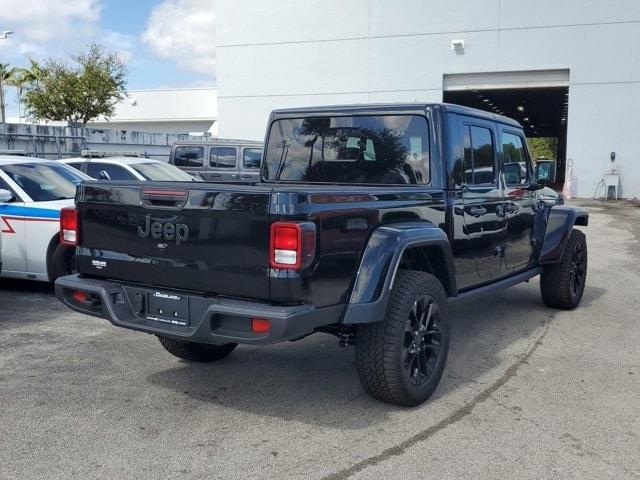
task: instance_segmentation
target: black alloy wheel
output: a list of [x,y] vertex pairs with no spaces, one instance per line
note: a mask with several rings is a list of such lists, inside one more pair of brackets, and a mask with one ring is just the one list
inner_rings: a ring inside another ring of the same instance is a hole
[[435,298],[430,295],[425,295],[415,301],[406,322],[404,341],[403,363],[406,374],[410,383],[416,386],[425,385],[435,370],[441,350],[441,333],[439,307]]

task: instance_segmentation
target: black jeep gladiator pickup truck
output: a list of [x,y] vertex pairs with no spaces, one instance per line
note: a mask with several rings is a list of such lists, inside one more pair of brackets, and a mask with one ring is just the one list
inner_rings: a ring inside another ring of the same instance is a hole
[[585,284],[588,257],[584,233],[573,226],[587,226],[588,212],[539,195],[543,183],[534,177],[531,156],[520,124],[509,118],[450,104],[396,104],[274,110],[269,120],[259,182],[255,184],[86,182],[77,188],[76,208],[61,212],[61,240],[76,246],[78,274],[57,279],[56,296],[73,310],[107,319],[114,325],[157,335],[165,350],[187,361],[206,362],[222,359],[239,344],[263,345],[300,339],[314,332],[334,333],[343,345],[354,344],[359,376],[366,392],[383,401],[409,406],[421,403],[433,393],[443,373],[450,341],[449,301],[483,295],[539,276],[543,301],[551,307],[569,309],[578,306]]

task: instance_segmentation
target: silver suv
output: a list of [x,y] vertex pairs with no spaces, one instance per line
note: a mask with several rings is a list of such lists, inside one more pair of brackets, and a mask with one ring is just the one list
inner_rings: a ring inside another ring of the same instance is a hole
[[255,141],[222,139],[216,139],[209,143],[201,142],[191,142],[177,143],[172,146],[169,163],[170,163],[192,175],[201,177],[204,181],[213,182],[257,182],[260,178],[260,165],[262,157],[263,143]]

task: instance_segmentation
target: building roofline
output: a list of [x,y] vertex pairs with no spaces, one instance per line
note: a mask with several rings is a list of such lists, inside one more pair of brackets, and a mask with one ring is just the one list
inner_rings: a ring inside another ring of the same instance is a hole
[[205,87],[173,87],[161,88],[139,89],[130,89],[126,90],[127,94],[134,92],[145,92],[168,91],[181,91],[204,90],[217,90],[217,86],[209,86]]
[[176,117],[166,118],[144,117],[134,118],[128,117],[126,118],[113,118],[108,120],[104,119],[98,119],[90,121],[89,124],[96,123],[106,124],[113,123],[125,123],[148,122],[166,123],[173,122],[205,122],[209,121],[214,122],[219,119],[216,117],[198,117],[184,118]]

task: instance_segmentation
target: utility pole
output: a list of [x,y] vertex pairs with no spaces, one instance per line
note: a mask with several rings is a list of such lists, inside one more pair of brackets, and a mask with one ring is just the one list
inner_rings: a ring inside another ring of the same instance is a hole
[[0,123],[6,123],[5,112],[4,91],[3,87],[2,76],[0,73]]
[[[5,111],[4,90],[2,81],[3,81],[1,74],[0,77],[0,123],[6,123]],[[14,32],[8,30],[0,31],[0,40],[7,39],[9,35]]]

